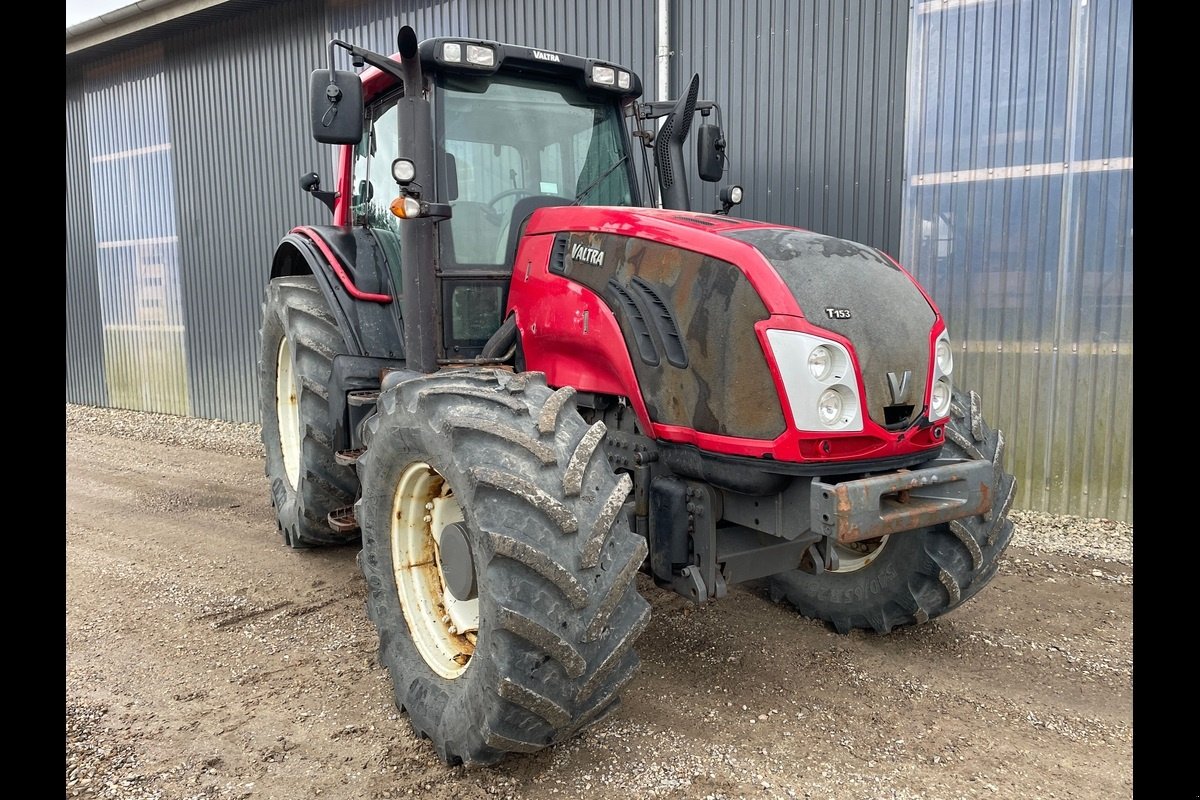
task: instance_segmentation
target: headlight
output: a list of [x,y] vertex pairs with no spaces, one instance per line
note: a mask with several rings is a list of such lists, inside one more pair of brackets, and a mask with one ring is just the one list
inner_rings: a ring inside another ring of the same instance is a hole
[[401,185],[405,185],[411,182],[415,179],[415,165],[411,160],[402,158],[396,158],[392,164],[392,172],[394,180]]
[[841,393],[836,389],[831,388],[824,391],[819,398],[817,406],[817,415],[821,422],[828,426],[834,426],[842,417],[844,403]]
[[772,329],[766,331],[767,342],[777,364],[793,423],[800,430],[823,433],[833,431],[861,431],[863,427],[860,399],[857,392],[857,383],[849,351],[841,344],[825,338],[795,331]]
[[827,379],[833,367],[833,357],[828,347],[823,345],[819,345],[810,352],[807,361],[809,370],[815,380],[822,381]]
[[495,56],[492,48],[478,45],[468,44],[466,47],[466,58],[467,62],[476,65],[489,67],[494,65],[495,61]]
[[935,350],[937,367],[943,374],[950,374],[953,369],[953,358],[948,337],[943,333],[937,341]]
[[948,379],[944,377],[937,380],[934,384],[931,393],[931,419],[939,419],[948,415],[950,407],[952,394],[951,385]]
[[598,84],[611,86],[615,84],[616,77],[615,70],[611,67],[596,65],[592,67],[592,80]]
[[442,42],[439,52],[435,54],[436,59],[441,63],[454,66],[493,71],[497,65],[497,52],[492,46],[467,42],[452,42]]
[[948,334],[944,329],[935,340],[932,381],[929,402],[929,413],[931,421],[943,419],[948,416],[951,402],[952,394],[951,374],[953,369],[953,353]]
[[[585,59],[586,81],[588,86],[616,92],[627,93],[632,90],[636,79],[635,75],[627,70],[612,64],[594,61],[590,59]],[[539,51],[533,51],[534,57],[540,60],[550,60],[559,61],[559,56],[555,54],[548,54],[543,58]]]

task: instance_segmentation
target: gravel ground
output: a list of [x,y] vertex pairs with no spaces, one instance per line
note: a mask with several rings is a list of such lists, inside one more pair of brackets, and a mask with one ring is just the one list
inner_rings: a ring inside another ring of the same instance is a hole
[[753,586],[734,586],[722,601],[698,607],[639,579],[654,616],[638,643],[642,666],[613,717],[569,742],[492,768],[442,767],[391,704],[388,680],[374,655],[379,642],[364,612],[365,594],[352,547],[299,552],[282,547],[272,519],[256,425],[67,405],[67,575],[66,796],[115,800],[295,800],[302,798],[554,799],[629,800],[636,798],[923,800],[1014,798],[1021,800],[1108,800],[1132,797],[1132,525],[1014,510],[1017,533],[994,582],[965,606],[937,620],[881,637],[859,632],[842,637],[774,602]]

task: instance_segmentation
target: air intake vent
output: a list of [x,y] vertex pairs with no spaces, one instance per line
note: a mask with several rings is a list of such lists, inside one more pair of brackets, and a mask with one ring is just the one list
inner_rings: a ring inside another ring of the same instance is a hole
[[667,152],[667,146],[673,132],[674,124],[674,118],[669,116],[658,132],[655,142],[655,158],[658,165],[659,178],[663,188],[671,188],[674,183],[672,165]]
[[556,235],[552,249],[548,268],[550,272],[561,275],[566,275],[566,255],[568,251],[568,246],[569,234],[565,233],[560,233]]
[[674,366],[686,369],[688,361],[682,338],[669,308],[649,283],[639,277],[634,276],[631,282],[631,287],[649,307],[651,314],[650,319],[657,330],[663,343],[667,361]]
[[660,359],[643,313],[630,293],[614,279],[609,279],[607,286],[610,294],[617,304],[624,312],[630,323],[639,355],[644,362],[651,366],[658,366]]

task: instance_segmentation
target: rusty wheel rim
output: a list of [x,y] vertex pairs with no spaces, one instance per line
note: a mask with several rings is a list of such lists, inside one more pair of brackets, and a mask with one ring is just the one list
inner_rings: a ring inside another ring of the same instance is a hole
[[424,660],[435,673],[446,679],[458,679],[469,667],[475,648],[479,626],[479,599],[457,600],[446,588],[438,547],[441,532],[449,524],[463,521],[462,510],[447,481],[434,469],[424,462],[415,462],[406,468],[397,483],[393,502],[390,534],[393,569],[399,600],[414,643]]

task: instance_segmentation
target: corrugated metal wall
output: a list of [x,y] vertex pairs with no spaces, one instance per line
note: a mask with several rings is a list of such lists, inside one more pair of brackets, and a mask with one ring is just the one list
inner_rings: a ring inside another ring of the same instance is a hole
[[[874,245],[894,254],[899,250],[901,217],[898,200],[903,171],[904,70],[908,36],[909,3],[829,0],[798,2],[791,0],[707,0],[674,4],[678,46],[671,66],[676,97],[694,73],[700,73],[702,98],[716,100],[722,108],[731,161],[726,178],[745,187],[746,199],[737,216],[793,225]],[[716,186],[692,179],[693,208],[717,209]]]
[[80,241],[89,221],[92,249],[84,263],[91,263],[98,293],[102,360],[109,404],[175,414],[190,414],[187,384],[175,207],[174,158],[166,99],[161,46],[148,46],[123,54],[91,72],[76,113],[80,114],[85,136],[86,165],[78,176],[87,186],[91,207],[73,223]]
[[179,223],[193,415],[249,421],[259,417],[256,361],[261,302],[275,244],[292,226],[327,221],[326,209],[299,189],[298,177],[313,169],[332,182],[330,150],[317,146],[307,132],[307,82],[311,69],[327,61],[321,5],[315,0],[301,0],[231,17],[193,32],[173,36],[165,42],[169,105],[177,163]]
[[1132,307],[1132,0],[950,0],[915,4],[911,53],[902,257],[942,307],[959,351],[956,381],[981,392],[987,419],[1006,431],[1010,464],[1020,483],[1019,507],[1132,521]]
[[92,222],[92,204],[87,129],[83,87],[69,85],[66,94],[66,211],[65,230],[66,272],[66,388],[68,401],[95,406],[110,406],[104,375],[103,326],[100,305],[94,228]]

